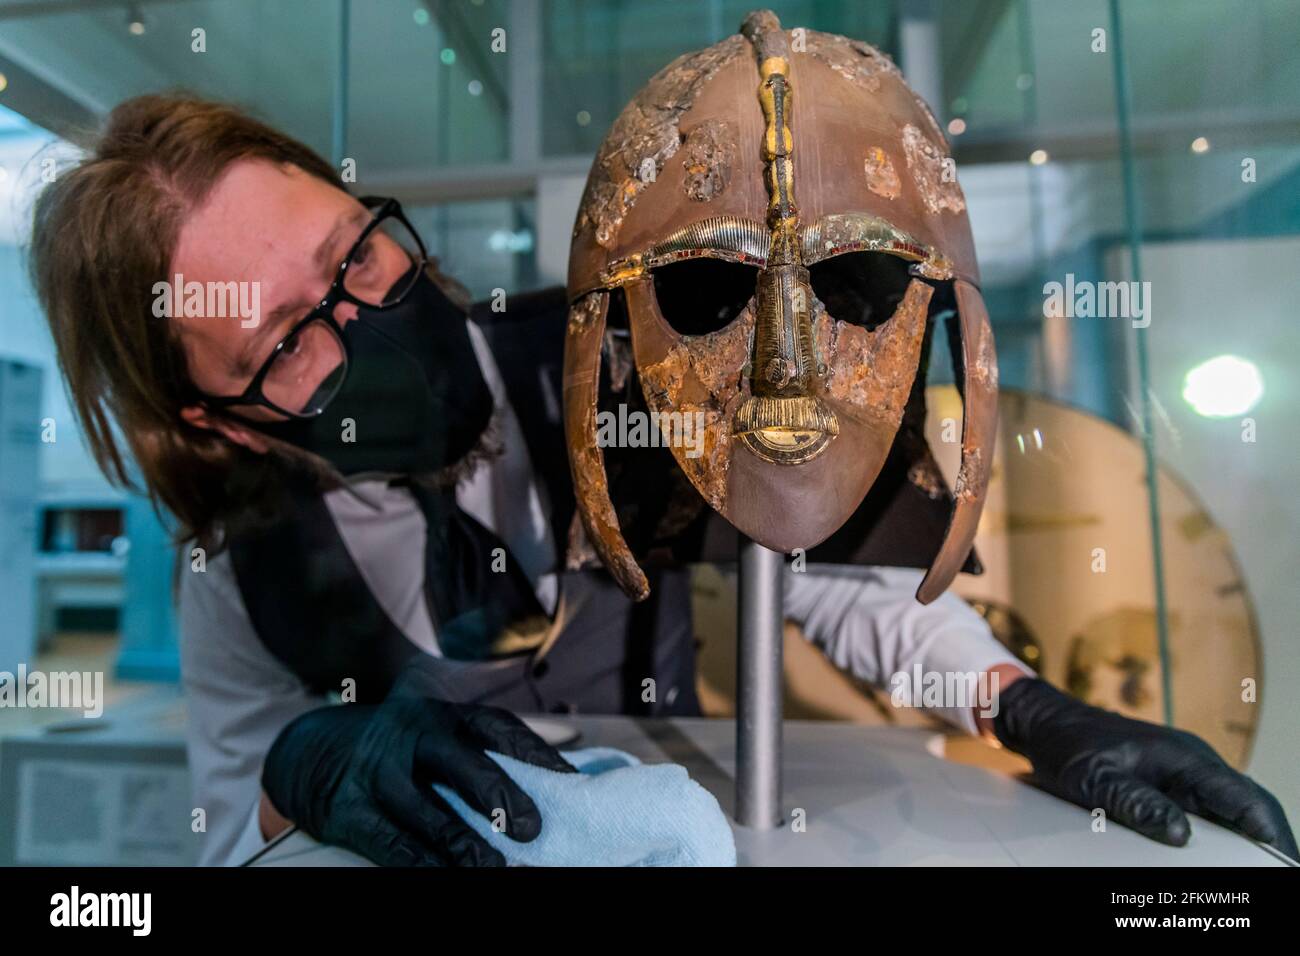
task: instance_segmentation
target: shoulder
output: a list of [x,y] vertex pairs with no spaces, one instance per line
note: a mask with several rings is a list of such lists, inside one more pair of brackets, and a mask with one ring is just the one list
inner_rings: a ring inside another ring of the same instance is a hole
[[189,563],[181,566],[177,603],[182,679],[188,689],[232,681],[248,684],[291,677],[287,669],[268,650],[257,635],[246,608],[228,550],[201,558],[191,553]]
[[229,550],[224,550],[210,556],[196,547],[188,553],[189,560],[181,564],[178,573],[178,607],[183,633],[192,629],[188,626],[201,624],[215,617],[243,616],[247,618]]

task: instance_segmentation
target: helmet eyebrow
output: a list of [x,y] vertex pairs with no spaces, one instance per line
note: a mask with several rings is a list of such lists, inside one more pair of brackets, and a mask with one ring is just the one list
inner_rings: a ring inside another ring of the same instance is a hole
[[[771,232],[766,225],[755,220],[730,215],[703,219],[679,228],[648,249],[612,262],[600,277],[599,289],[617,287],[641,277],[650,269],[686,259],[705,257],[762,268],[768,264],[771,247]],[[925,278],[945,280],[955,277],[951,262],[934,248],[926,245],[882,218],[865,213],[832,214],[797,229],[803,262],[810,265],[843,253],[861,251],[889,253],[918,264],[917,271]]]
[[756,221],[739,217],[725,216],[704,219],[676,230],[647,250],[613,262],[600,276],[602,287],[621,285],[644,275],[649,269],[690,258],[707,257],[742,264],[765,265],[770,249],[770,236],[765,226]]
[[826,216],[799,229],[804,264],[812,264],[842,253],[860,251],[890,253],[918,264],[918,272],[927,279],[946,280],[954,277],[952,263],[937,250],[921,242],[882,218],[864,213],[844,213]]

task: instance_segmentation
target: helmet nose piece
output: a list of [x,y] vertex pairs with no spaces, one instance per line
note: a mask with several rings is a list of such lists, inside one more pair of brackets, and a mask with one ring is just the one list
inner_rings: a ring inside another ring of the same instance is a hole
[[770,265],[759,272],[756,294],[756,323],[750,361],[750,394],[737,409],[732,430],[743,446],[763,460],[781,464],[796,464],[808,461],[820,454],[840,431],[835,414],[813,393],[817,372],[810,314],[811,292],[808,271],[796,260]]

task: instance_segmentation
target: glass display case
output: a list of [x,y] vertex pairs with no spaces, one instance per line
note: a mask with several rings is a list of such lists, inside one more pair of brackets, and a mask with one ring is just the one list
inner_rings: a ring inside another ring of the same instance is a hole
[[[977,544],[989,573],[958,585],[1027,661],[1062,686],[1129,713],[1196,729],[1278,794],[1299,817],[1300,765],[1293,759],[1300,658],[1292,637],[1300,609],[1291,561],[1300,529],[1300,429],[1292,412],[1300,344],[1291,317],[1300,286],[1300,18],[1290,0],[903,0],[887,3],[794,1],[770,3],[785,24],[860,37],[891,54],[947,132],[972,223],[1004,386],[998,467]],[[237,102],[310,144],[355,179],[356,190],[402,198],[442,265],[480,297],[562,283],[569,235],[591,155],[632,93],[675,56],[729,36],[752,5],[744,0],[468,0],[454,3],[407,0],[184,0],[98,7],[60,2],[0,12],[0,102],[65,137],[130,95],[178,88]],[[931,371],[933,426],[960,415],[948,358],[937,348]],[[54,360],[28,315],[4,315],[0,348]],[[165,581],[141,600],[169,601]]]

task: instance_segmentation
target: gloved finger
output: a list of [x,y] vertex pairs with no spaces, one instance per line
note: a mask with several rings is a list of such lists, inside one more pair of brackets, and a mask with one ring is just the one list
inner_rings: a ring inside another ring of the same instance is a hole
[[462,713],[462,727],[474,742],[482,747],[549,770],[560,772],[577,772],[554,747],[547,743],[513,713],[501,708],[481,706],[465,709]]
[[1186,814],[1178,804],[1158,789],[1132,776],[1112,768],[1104,768],[1095,772],[1081,789],[1084,799],[1076,802],[1088,809],[1100,807],[1108,817],[1151,839],[1172,846],[1184,846],[1190,838],[1191,828]]
[[376,795],[380,805],[398,826],[428,846],[443,864],[455,866],[505,866],[505,857],[474,832],[430,786],[417,785],[412,779],[394,781],[380,788]]
[[457,865],[486,866],[506,866],[506,861],[503,855],[489,844],[456,814],[454,809],[436,792],[431,792],[432,801],[437,808],[450,819],[449,824],[441,830],[433,843],[434,848],[448,858],[462,861]]
[[1296,841],[1283,809],[1275,797],[1252,780],[1225,765],[1221,770],[1204,775],[1194,781],[1184,793],[1175,792],[1171,795],[1187,809],[1258,841],[1270,845],[1294,859],[1300,859]]
[[427,735],[421,738],[416,750],[416,765],[432,778],[451,786],[470,806],[491,820],[499,819],[501,812],[505,813],[505,831],[512,839],[527,842],[536,838],[542,827],[541,815],[533,801],[499,765],[474,745]]
[[379,866],[424,867],[444,865],[438,856],[424,843],[376,811],[368,815],[353,832],[355,836],[349,841],[349,846]]

